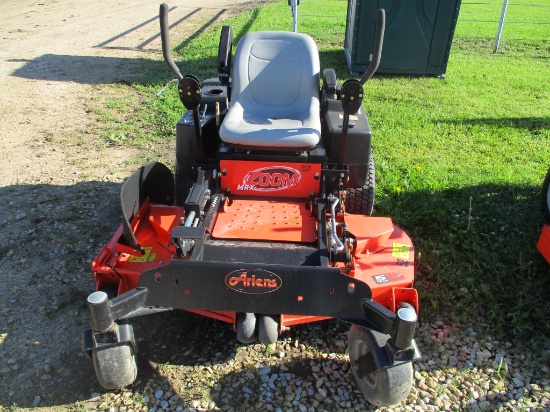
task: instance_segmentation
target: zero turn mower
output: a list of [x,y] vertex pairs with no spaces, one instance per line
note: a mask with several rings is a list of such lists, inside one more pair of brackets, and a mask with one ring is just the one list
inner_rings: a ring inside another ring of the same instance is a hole
[[389,405],[403,401],[409,393],[413,378],[412,361],[420,356],[414,340],[419,301],[414,282],[414,248],[407,234],[386,217],[372,217],[376,173],[371,152],[371,130],[362,105],[364,83],[374,74],[380,61],[385,21],[384,11],[379,9],[373,61],[360,80],[352,79],[338,85],[334,69],[321,70],[316,43],[306,34],[268,31],[245,34],[236,48],[232,72],[232,27],[222,27],[218,53],[218,78],[201,81],[191,75],[182,75],[172,59],[168,35],[168,8],[164,3],[160,9],[162,44],[165,61],[177,77],[180,100],[187,109],[177,124],[175,173],[161,163],[149,163],[128,177],[121,189],[122,225],[92,263],[97,290],[87,298],[93,328],[83,333],[83,350],[91,357],[100,385],[110,390],[130,384],[137,378],[136,339],[129,318],[178,308],[233,324],[237,339],[246,344],[258,339],[266,345],[275,343],[285,327],[332,318],[351,323],[348,346],[352,372],[363,395],[374,405]]

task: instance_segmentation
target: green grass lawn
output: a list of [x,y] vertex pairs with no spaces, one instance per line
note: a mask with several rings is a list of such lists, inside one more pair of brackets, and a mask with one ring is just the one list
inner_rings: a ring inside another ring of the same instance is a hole
[[[479,328],[497,336],[531,336],[536,331],[550,337],[550,323],[546,321],[550,308],[550,267],[536,251],[536,242],[542,227],[540,208],[540,187],[550,163],[550,25],[506,25],[501,51],[491,54],[496,25],[491,30],[464,20],[499,20],[501,1],[489,6],[463,4],[445,80],[428,77],[376,77],[366,84],[364,103],[374,134],[373,149],[377,174],[375,215],[389,215],[410,234],[416,246],[419,267],[416,285],[422,297],[422,315],[428,317],[445,316],[452,319],[471,318]],[[106,132],[111,144],[137,144],[174,139],[176,122],[183,112],[173,86],[157,100],[154,95],[172,75],[162,63],[152,62],[144,68],[144,77],[131,86],[140,98],[133,105],[111,103],[126,118],[125,127],[110,122]],[[307,0],[300,7],[299,30],[312,35],[318,43],[322,68],[334,67],[341,81],[349,77],[342,48],[347,2],[343,0]],[[191,73],[202,79],[216,76],[216,57],[220,26],[213,26],[190,42],[175,46],[174,53],[183,73]],[[290,10],[285,0],[245,12],[225,24],[233,25],[234,44],[249,30],[291,30]],[[529,21],[537,12],[543,22],[545,8],[510,6],[508,20]],[[550,0],[538,0],[539,4],[550,6]],[[120,142],[119,135],[129,137]]]

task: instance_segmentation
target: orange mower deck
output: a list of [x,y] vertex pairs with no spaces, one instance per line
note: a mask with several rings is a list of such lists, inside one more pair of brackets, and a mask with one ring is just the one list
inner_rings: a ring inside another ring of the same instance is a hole
[[[342,272],[367,284],[372,289],[372,297],[393,312],[399,307],[399,303],[405,301],[411,303],[418,311],[418,294],[413,288],[414,272],[414,249],[408,236],[388,218],[351,215],[342,216],[348,223],[350,233],[355,237],[353,266],[347,267],[342,264],[337,265]],[[137,239],[146,253],[141,256],[131,254],[126,246],[119,243],[122,227],[117,231],[112,239],[93,262],[92,266],[99,291],[107,285],[116,285],[117,296],[137,287],[142,273],[168,263],[175,255],[175,248],[167,241],[170,231],[185,217],[182,208],[151,204],[147,201],[141,208],[133,223]],[[315,222],[304,205],[292,202],[275,203],[271,201],[251,200],[234,200],[231,206],[226,206],[226,212],[220,213],[213,230],[213,237],[227,239],[235,242],[244,241],[273,241],[273,247],[277,247],[277,242],[317,242]],[[281,329],[287,326],[326,319],[322,316],[303,316],[295,314],[281,314]],[[189,311],[201,314],[231,323],[235,323],[235,313],[224,311],[208,311],[190,308]],[[302,226],[301,231],[287,230],[284,217],[287,213],[290,219],[299,220]],[[282,219],[273,225],[271,209],[280,212]],[[244,227],[233,230],[230,226],[234,226],[236,220]],[[245,214],[251,221],[238,220]],[[302,235],[305,221],[305,228],[306,236]]]

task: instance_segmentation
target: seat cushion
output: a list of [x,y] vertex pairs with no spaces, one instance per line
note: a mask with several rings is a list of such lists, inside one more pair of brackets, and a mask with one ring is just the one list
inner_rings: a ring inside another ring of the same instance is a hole
[[257,32],[245,35],[237,48],[233,73],[231,107],[220,129],[220,137],[226,144],[248,148],[303,150],[315,147],[320,140],[319,85],[319,60],[316,46],[312,39],[304,34],[283,32]]

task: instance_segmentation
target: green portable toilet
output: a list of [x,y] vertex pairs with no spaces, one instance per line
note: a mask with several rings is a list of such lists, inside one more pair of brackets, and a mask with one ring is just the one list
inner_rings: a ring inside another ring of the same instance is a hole
[[386,12],[386,27],[382,57],[377,73],[384,73],[414,75],[432,75],[444,78],[455,28],[458,17],[461,0],[348,0],[348,5],[345,44],[345,54],[351,72],[355,74],[364,72],[372,58],[372,51],[375,32],[376,10],[382,7]]

